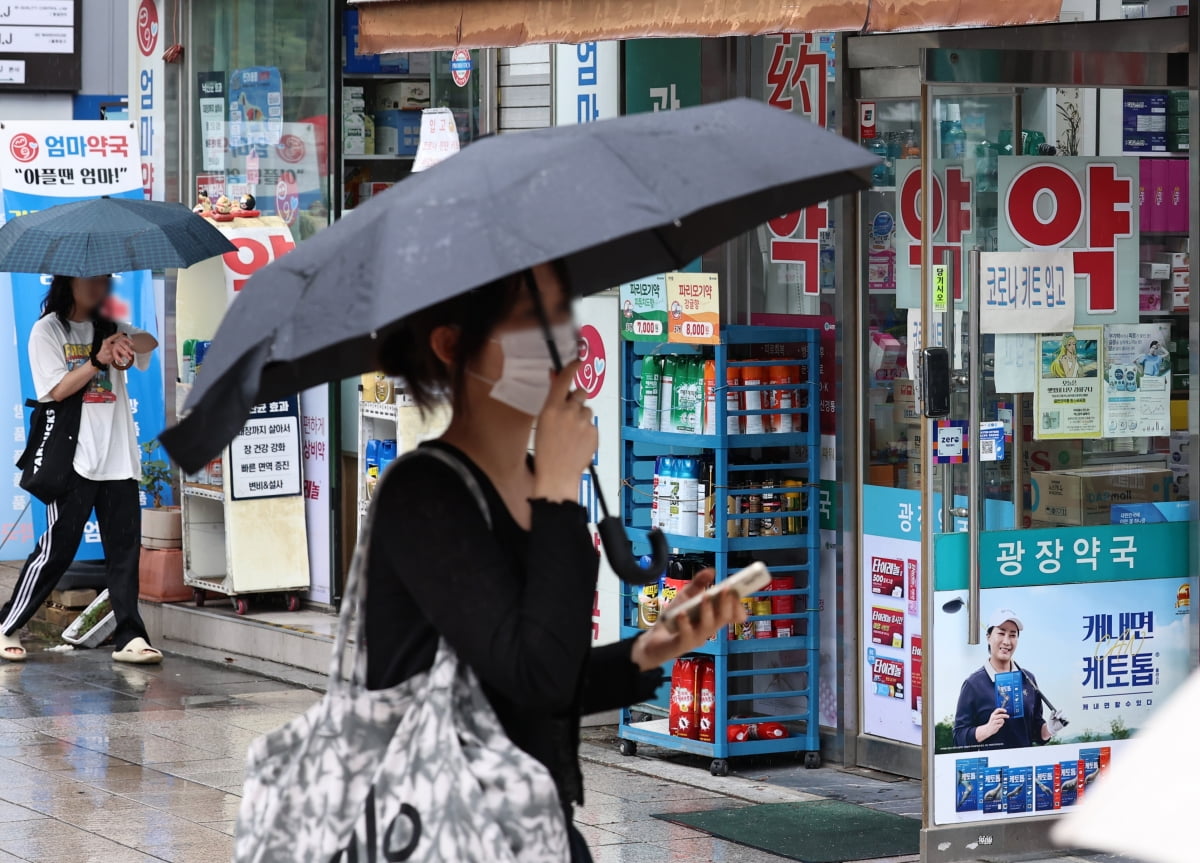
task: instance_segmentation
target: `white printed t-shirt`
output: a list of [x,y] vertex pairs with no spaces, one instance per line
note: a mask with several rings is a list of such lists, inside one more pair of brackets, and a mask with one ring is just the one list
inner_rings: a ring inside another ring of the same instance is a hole
[[[74,466],[76,473],[90,481],[141,480],[141,458],[131,407],[126,388],[126,373],[110,366],[93,377],[85,388]],[[53,313],[39,319],[32,329],[29,342],[30,363],[37,399],[42,402],[50,401],[50,393],[71,370],[90,362],[95,327],[91,321],[70,322],[69,331]],[[138,353],[134,362],[138,369],[144,371],[149,367],[151,353]],[[122,322],[117,330],[131,337],[145,332]]]

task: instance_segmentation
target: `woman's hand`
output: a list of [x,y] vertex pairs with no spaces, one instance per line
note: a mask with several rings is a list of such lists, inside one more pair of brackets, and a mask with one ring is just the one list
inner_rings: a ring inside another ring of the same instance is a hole
[[598,432],[593,422],[593,413],[585,404],[586,395],[581,391],[572,392],[570,388],[581,362],[577,361],[568,365],[560,373],[549,372],[554,378],[545,406],[538,418],[535,436],[536,470],[533,495],[535,499],[545,499],[555,503],[577,501],[580,476],[591,462],[598,446]]
[[112,338],[116,339],[112,347],[113,355],[112,365],[116,368],[123,371],[131,367],[136,359],[136,353],[133,342],[128,335],[119,333]]
[[[702,602],[696,615],[682,615],[676,618],[676,631],[671,633],[661,621],[635,641],[631,658],[645,672],[701,647],[724,626],[741,624],[746,618],[747,612],[734,591],[721,591]],[[711,568],[697,574],[688,585],[677,593],[674,602],[681,602],[705,592],[714,583],[715,573]]]
[[109,365],[120,359],[121,355],[120,351],[121,339],[128,339],[123,334],[117,333],[103,340],[100,347],[96,353],[96,358],[98,362],[104,365]]

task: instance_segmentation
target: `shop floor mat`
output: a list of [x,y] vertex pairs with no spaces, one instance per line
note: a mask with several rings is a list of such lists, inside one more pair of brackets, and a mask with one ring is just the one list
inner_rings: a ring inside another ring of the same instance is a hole
[[920,821],[839,801],[825,800],[808,802],[757,805],[744,808],[667,814],[655,817],[708,833],[716,837],[741,844],[804,863],[836,863],[915,854],[919,852]]

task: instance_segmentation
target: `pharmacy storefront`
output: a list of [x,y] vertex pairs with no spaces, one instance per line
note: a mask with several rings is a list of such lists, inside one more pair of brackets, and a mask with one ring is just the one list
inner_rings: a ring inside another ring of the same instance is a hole
[[1197,516],[1190,478],[1196,470],[1197,402],[1191,339],[1198,319],[1190,247],[1196,224],[1196,180],[1189,146],[1197,83],[1187,77],[1191,17],[1064,23],[1015,30],[850,38],[846,48],[853,95],[846,102],[845,131],[881,157],[872,189],[859,197],[857,216],[857,406],[861,419],[857,531],[858,631],[856,647],[860,726],[855,740],[856,763],[924,778],[926,785],[922,860],[960,860],[979,852],[1022,853],[1049,847],[1048,831],[1127,750],[1129,740],[1195,669]]

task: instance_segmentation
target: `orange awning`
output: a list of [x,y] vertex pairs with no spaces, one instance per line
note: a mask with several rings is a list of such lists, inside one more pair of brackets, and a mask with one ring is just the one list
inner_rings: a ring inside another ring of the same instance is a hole
[[615,40],[651,37],[713,37],[793,32],[855,31],[864,33],[974,26],[1007,26],[1058,21],[1062,0],[810,0],[545,0],[350,0],[360,11],[359,51],[363,53],[479,47],[509,47],[527,44]]

